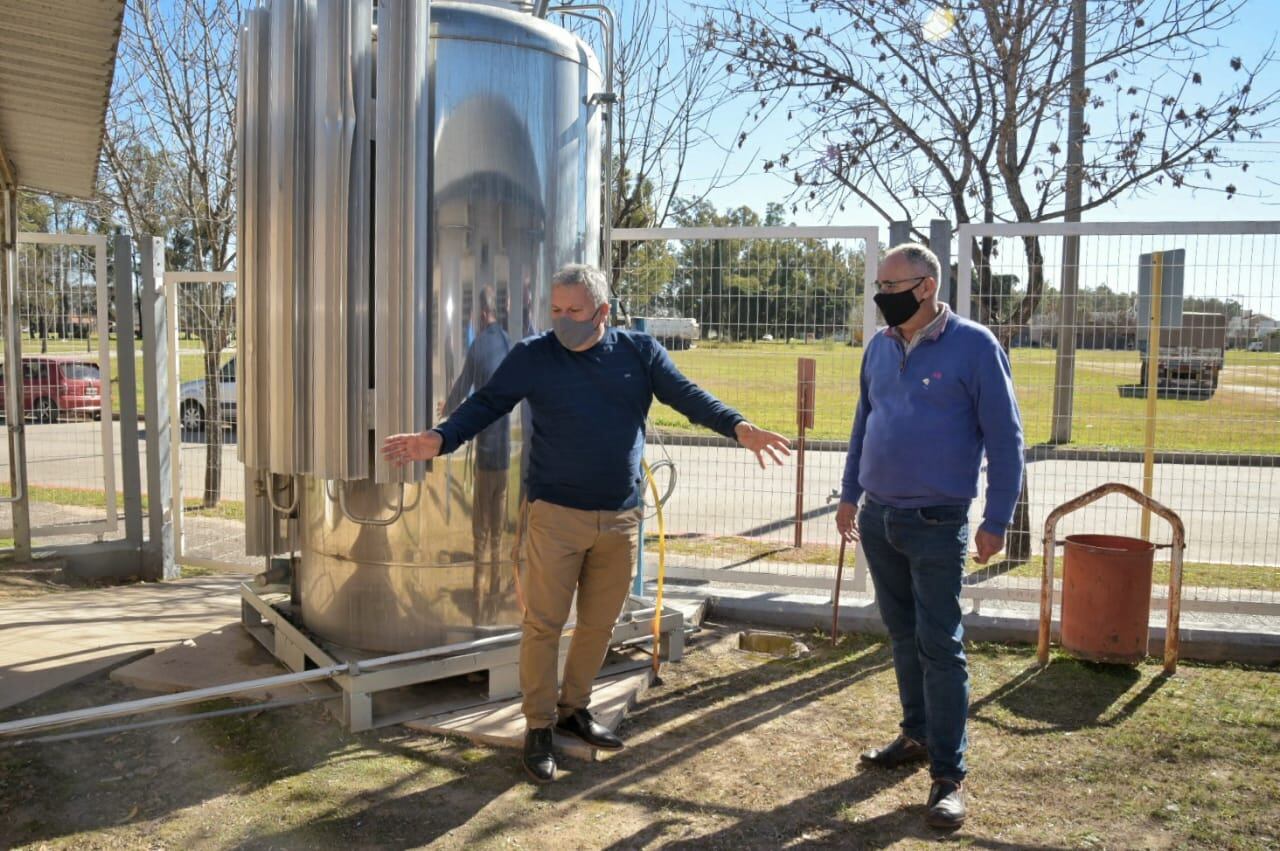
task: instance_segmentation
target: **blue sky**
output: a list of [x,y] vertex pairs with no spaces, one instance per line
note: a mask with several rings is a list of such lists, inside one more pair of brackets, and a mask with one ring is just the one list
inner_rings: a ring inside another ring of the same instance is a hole
[[[1232,173],[1231,178],[1240,188],[1240,193],[1229,199],[1220,191],[1160,188],[1090,212],[1086,219],[1094,221],[1219,219],[1230,220],[1273,219],[1280,217],[1280,168],[1270,162],[1280,151],[1280,133],[1260,140],[1239,141],[1229,147],[1231,153],[1254,158],[1248,174]],[[764,155],[777,155],[776,141],[790,134],[781,110],[762,128],[751,136],[745,146],[728,157],[726,173],[743,175],[731,184],[712,192],[710,199],[719,208],[746,204],[762,212],[768,202],[787,199],[790,181],[762,171],[760,163]],[[1219,34],[1220,45],[1205,63],[1205,91],[1229,82],[1227,68],[1230,57],[1241,56],[1248,65],[1272,47],[1277,37],[1277,0],[1249,0],[1234,24]],[[800,208],[793,217],[798,224],[867,224],[880,222],[874,213],[851,202],[844,213]],[[723,151],[708,145],[694,152],[686,171],[689,188],[706,186],[726,159]],[[712,126],[713,135],[722,139],[734,139],[747,104],[743,101],[720,110]],[[692,22],[702,18],[698,2],[672,0],[672,12]],[[1280,90],[1280,63],[1276,63],[1259,79],[1257,88],[1267,91]],[[638,0],[625,0],[616,7],[625,21],[628,4]],[[1216,185],[1226,184],[1227,173],[1213,175]],[[759,140],[770,140],[763,150]]]

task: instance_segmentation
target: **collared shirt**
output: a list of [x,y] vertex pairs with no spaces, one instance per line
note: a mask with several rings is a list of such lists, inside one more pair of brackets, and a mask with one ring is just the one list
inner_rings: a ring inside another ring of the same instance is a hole
[[906,340],[899,327],[892,327],[886,330],[886,334],[903,344],[905,351],[904,356],[909,354],[923,341],[936,341],[941,335],[945,329],[950,307],[945,303],[939,303],[939,310],[933,319],[925,326],[916,332],[910,341]]

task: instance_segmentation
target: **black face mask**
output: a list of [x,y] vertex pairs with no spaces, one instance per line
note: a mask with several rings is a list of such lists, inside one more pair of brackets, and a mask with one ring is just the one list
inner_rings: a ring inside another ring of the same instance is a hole
[[918,311],[923,302],[917,301],[914,296],[914,290],[923,283],[923,279],[913,287],[896,293],[880,293],[875,295],[873,299],[889,326],[896,327],[910,320]]

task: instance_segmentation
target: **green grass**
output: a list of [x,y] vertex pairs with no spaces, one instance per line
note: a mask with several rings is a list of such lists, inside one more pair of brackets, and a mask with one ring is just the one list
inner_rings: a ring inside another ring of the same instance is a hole
[[[731,536],[699,536],[686,538],[668,538],[667,553],[679,555],[713,557],[721,561],[762,561],[835,567],[838,562],[838,545],[808,544],[798,548],[778,542],[770,542]],[[1183,585],[1190,586],[1270,591],[1280,591],[1280,567],[1260,565],[1241,565],[1186,562],[1183,569]],[[1002,577],[1039,579],[1043,569],[1042,556],[1033,556],[1028,562],[1015,565],[999,565],[999,557],[987,565],[979,565],[970,557],[965,570],[966,575],[992,570]],[[1170,565],[1168,561],[1156,561],[1153,572],[1153,585],[1168,586]],[[656,553],[657,535],[646,535],[645,550]],[[1056,559],[1055,574],[1061,577],[1063,561],[1060,556]],[[846,567],[850,564],[847,554]]]
[[[100,489],[95,489],[30,485],[30,500],[54,505],[106,509],[106,494]],[[202,508],[200,498],[189,498],[184,501],[184,513],[189,516],[209,517],[243,521],[245,517],[243,501],[223,500],[211,508]],[[0,483],[0,496],[8,496],[10,492],[9,483]],[[117,492],[117,511],[122,510],[124,496],[122,492]],[[149,510],[148,494],[142,494],[142,511]]]
[[[815,427],[806,433],[812,439],[847,440],[858,392],[858,378],[862,349],[829,343],[781,343],[727,344],[705,343],[694,349],[672,354],[678,366],[689,377],[751,419],[758,426],[796,436],[796,362],[799,357],[813,357],[817,363]],[[1275,454],[1280,448],[1280,354],[1230,351],[1219,391],[1208,401],[1159,400],[1156,404],[1156,446],[1157,450]],[[1146,400],[1121,398],[1116,386],[1138,382],[1140,361],[1136,352],[1079,351],[1077,355],[1073,447],[1139,449],[1145,446]],[[1055,355],[1051,349],[1013,349],[1012,368],[1028,444],[1043,443],[1049,439],[1053,398]],[[698,432],[685,418],[666,406],[656,403],[651,414],[657,427],[675,432]]]

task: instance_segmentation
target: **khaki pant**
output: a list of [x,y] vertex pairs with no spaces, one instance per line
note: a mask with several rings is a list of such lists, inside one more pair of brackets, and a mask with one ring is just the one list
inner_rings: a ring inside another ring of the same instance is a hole
[[[618,512],[577,510],[537,500],[529,505],[527,536],[527,567],[522,579],[526,607],[520,655],[520,681],[523,694],[523,710],[529,728],[550,727],[558,717],[588,706],[593,682],[605,657],[616,621],[626,600],[636,556],[637,534],[642,508]],[[560,637],[576,590],[578,596],[576,622],[565,667],[563,687],[557,689],[557,665]]]

